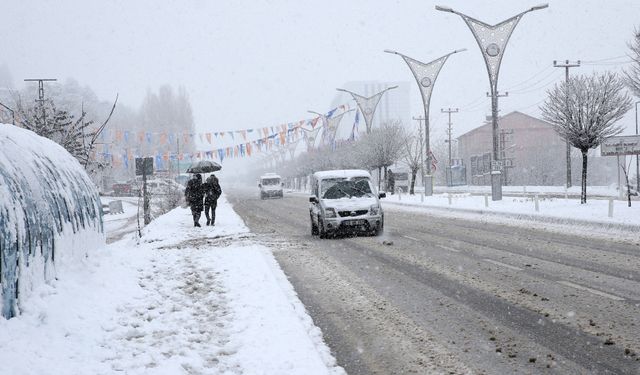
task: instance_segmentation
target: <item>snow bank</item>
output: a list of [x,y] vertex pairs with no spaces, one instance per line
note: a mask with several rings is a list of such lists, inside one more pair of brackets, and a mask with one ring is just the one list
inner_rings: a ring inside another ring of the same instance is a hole
[[3,317],[10,318],[20,313],[21,302],[29,296],[34,288],[72,270],[61,271],[62,268],[82,267],[82,261],[90,250],[104,245],[104,234],[100,201],[97,190],[78,161],[59,145],[30,131],[10,125],[0,124],[0,307]]
[[0,321],[0,373],[13,375],[66,374],[90,375],[111,373],[168,375],[179,374],[270,375],[275,374],[344,375],[322,339],[322,333],[314,324],[269,249],[258,242],[222,195],[218,203],[216,225],[194,229],[189,209],[177,208],[160,217],[144,228],[142,239],[133,233],[95,253],[83,268],[65,278],[40,286],[28,300],[28,306],[18,318]]

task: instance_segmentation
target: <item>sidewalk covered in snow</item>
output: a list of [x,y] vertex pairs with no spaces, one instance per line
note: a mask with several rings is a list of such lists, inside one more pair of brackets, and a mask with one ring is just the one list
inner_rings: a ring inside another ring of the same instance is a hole
[[[257,243],[240,218],[222,196],[218,206],[218,221],[215,227],[192,228],[189,210],[178,208],[156,220],[143,230],[143,237],[139,240],[133,233],[99,251],[97,255],[87,260],[86,267],[37,290],[21,317],[0,323],[0,360],[4,372],[14,374],[100,374],[120,371],[130,374],[152,373],[157,374],[195,373],[202,374],[343,374],[322,339],[320,330],[314,325],[268,248]],[[110,228],[108,216],[105,227]]]

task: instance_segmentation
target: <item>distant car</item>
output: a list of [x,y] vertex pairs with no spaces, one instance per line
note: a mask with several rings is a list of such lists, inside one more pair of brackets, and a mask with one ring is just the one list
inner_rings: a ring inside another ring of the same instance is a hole
[[122,197],[123,196],[132,196],[133,194],[133,187],[131,183],[127,182],[117,182],[112,185],[113,195]]
[[322,171],[314,173],[311,181],[312,195],[309,199],[310,204],[309,209],[311,229],[311,234],[324,238],[339,232],[357,232],[378,235],[384,229],[384,214],[379,199],[386,197],[386,193],[377,193],[371,179],[371,175],[365,170],[334,170],[332,171]]
[[410,180],[408,171],[395,171],[393,172],[394,180],[394,187],[395,191],[400,191],[406,194],[409,190],[409,182]]
[[169,179],[153,179],[151,180],[147,180],[147,189],[151,195],[167,195],[178,192],[179,193],[183,193],[186,188],[173,180]]
[[269,173],[260,177],[258,185],[260,189],[260,199],[273,198],[283,198],[283,187],[284,185],[281,181],[281,177],[274,173]]

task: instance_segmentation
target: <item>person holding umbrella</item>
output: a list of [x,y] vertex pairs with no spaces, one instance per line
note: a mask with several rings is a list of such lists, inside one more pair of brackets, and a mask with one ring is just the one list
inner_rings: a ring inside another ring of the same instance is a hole
[[[187,169],[187,173],[195,173],[194,178],[189,181],[186,188],[185,193],[186,200],[191,208],[195,227],[200,227],[199,219],[203,210],[203,202],[205,191],[205,187],[202,182],[202,178],[201,173],[211,173],[221,169],[221,165],[212,161],[199,161],[193,164]],[[207,225],[212,224],[215,219],[215,204],[211,208],[213,209],[211,220],[207,212]],[[215,203],[217,203],[217,198],[220,194],[219,193],[215,199]],[[218,183],[218,190],[221,191]]]
[[202,177],[200,173],[196,173],[191,180],[188,181],[187,186],[185,190],[185,199],[188,205],[190,206],[193,218],[194,223],[194,227],[201,227],[199,221],[203,208],[204,191],[202,181]]
[[204,201],[204,205],[205,215],[207,219],[207,225],[215,226],[215,212],[217,205],[217,201],[220,196],[222,192],[218,179],[214,174],[211,174],[203,185],[204,193],[205,196]]

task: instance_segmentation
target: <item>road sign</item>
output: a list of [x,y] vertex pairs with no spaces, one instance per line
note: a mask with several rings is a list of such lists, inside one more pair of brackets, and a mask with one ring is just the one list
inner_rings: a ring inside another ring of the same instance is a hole
[[147,157],[143,158],[135,158],[136,174],[138,176],[143,175],[143,171],[144,169],[146,175],[148,176],[153,175],[153,158],[151,157]]
[[606,138],[601,145],[601,156],[633,155],[640,155],[640,135],[632,135],[630,136],[615,136]]

